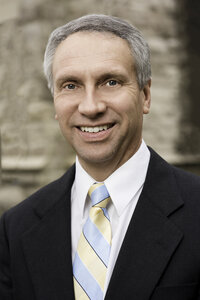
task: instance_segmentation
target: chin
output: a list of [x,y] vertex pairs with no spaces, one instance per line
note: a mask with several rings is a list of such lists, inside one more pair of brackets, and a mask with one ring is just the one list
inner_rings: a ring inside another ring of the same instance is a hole
[[87,164],[95,164],[93,165],[108,163],[112,161],[114,159],[113,154],[114,153],[107,153],[103,152],[105,153],[92,153],[90,154],[88,153],[84,155],[83,153],[78,153],[79,158]]

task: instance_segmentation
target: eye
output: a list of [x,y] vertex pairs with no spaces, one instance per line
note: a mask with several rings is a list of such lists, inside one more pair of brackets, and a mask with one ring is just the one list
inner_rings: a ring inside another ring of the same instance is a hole
[[70,90],[72,90],[76,88],[76,85],[71,83],[66,85],[65,84],[64,88]]
[[111,86],[115,86],[119,83],[115,80],[110,80],[105,84],[108,86],[113,87]]

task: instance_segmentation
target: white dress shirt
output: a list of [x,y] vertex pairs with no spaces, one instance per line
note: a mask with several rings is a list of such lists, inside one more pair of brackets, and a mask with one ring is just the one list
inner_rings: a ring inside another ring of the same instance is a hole
[[[104,182],[112,200],[107,207],[110,218],[112,233],[112,243],[106,280],[104,294],[105,295],[113,270],[119,252],[129,224],[143,187],[147,171],[150,158],[150,153],[144,141],[142,141],[141,145],[137,152],[124,164],[108,177]],[[72,252],[72,262],[74,259],[79,239],[83,226],[85,223],[89,214],[89,210],[91,206],[91,201],[87,195],[90,187],[95,181],[82,167],[76,158],[76,173],[74,183],[72,187],[71,202],[71,220]]]

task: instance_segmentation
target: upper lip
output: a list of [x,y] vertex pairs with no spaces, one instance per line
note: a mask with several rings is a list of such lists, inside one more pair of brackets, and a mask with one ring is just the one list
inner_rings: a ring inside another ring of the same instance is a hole
[[111,126],[112,126],[116,123],[112,122],[114,123],[108,122],[109,123],[102,122],[104,123],[94,124],[85,124],[77,125],[76,127],[80,128],[81,127],[95,127],[108,126],[106,125]]

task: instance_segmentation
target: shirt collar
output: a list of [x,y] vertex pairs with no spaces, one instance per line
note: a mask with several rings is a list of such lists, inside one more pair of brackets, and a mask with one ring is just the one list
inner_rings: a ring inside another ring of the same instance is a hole
[[121,215],[126,207],[144,184],[150,158],[150,152],[147,147],[144,141],[142,141],[141,145],[137,152],[124,164],[108,177],[104,182],[108,190],[113,203],[119,216]]
[[79,162],[78,157],[76,157],[76,169],[75,178],[74,185],[75,183],[76,200],[78,203],[79,211],[82,212],[82,216],[84,212],[84,208],[88,192],[90,187],[95,181],[83,168]]
[[[144,184],[145,179],[148,167],[150,157],[150,153],[144,141],[142,141],[141,145],[137,152],[124,164],[108,177],[104,182],[111,197],[113,203],[119,216],[121,215],[126,207],[133,198],[134,196]],[[95,181],[82,167],[79,162],[76,156],[76,172],[74,184],[75,184],[76,197],[80,211],[80,212],[84,213],[84,208],[89,188]]]

